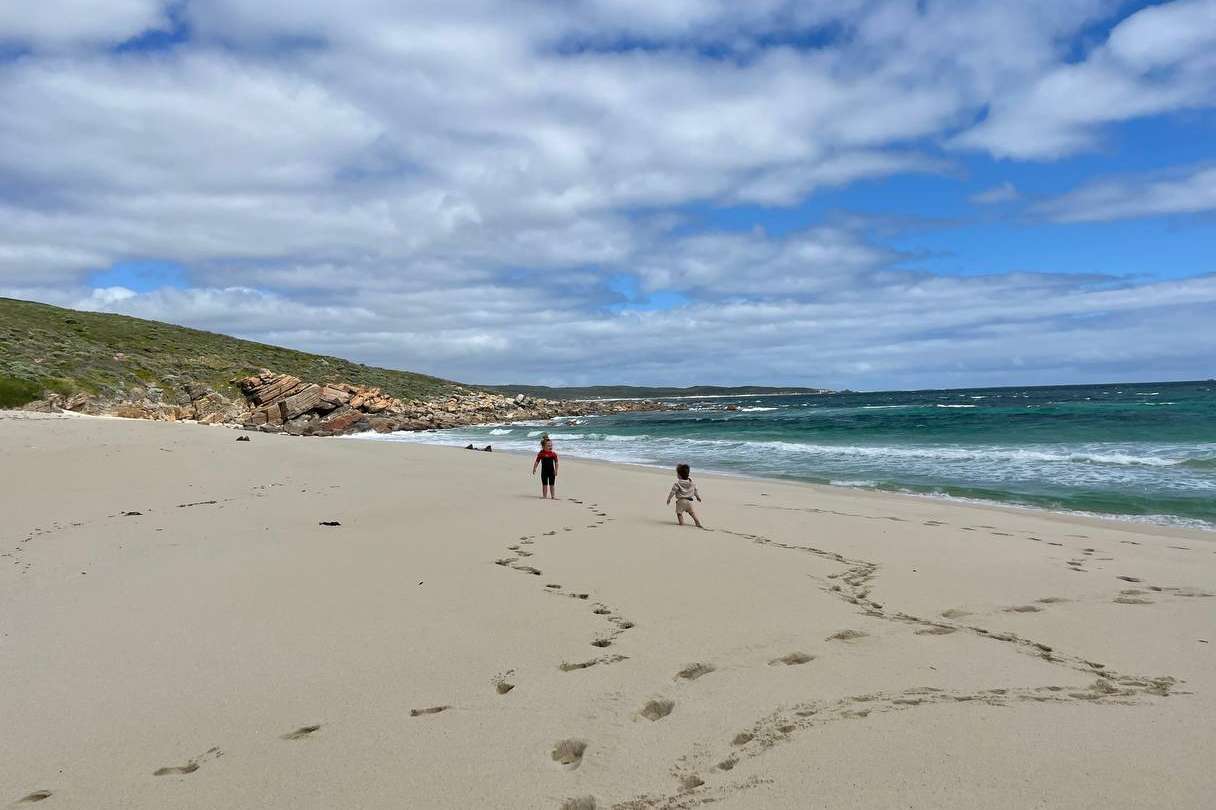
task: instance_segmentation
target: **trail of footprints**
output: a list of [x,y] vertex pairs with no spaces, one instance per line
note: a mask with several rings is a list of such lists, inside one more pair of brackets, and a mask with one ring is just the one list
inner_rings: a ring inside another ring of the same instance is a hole
[[[618,810],[689,807],[722,799],[727,793],[753,786],[759,782],[754,778],[702,790],[711,773],[729,773],[744,759],[756,756],[803,730],[835,722],[860,719],[927,705],[973,702],[986,705],[1008,705],[1019,702],[1056,703],[1086,701],[1104,704],[1132,704],[1148,696],[1161,697],[1177,694],[1175,678],[1167,676],[1148,677],[1119,674],[1102,663],[1059,652],[1048,645],[1010,633],[996,631],[959,621],[971,615],[967,610],[948,609],[932,620],[888,609],[870,597],[878,565],[814,547],[779,542],[760,535],[721,530],[761,545],[805,553],[843,565],[845,570],[829,574],[823,590],[857,607],[863,615],[916,626],[915,634],[925,636],[947,635],[963,632],[1013,646],[1015,650],[1093,677],[1089,687],[1048,685],[1032,687],[950,692],[925,685],[896,691],[851,696],[833,701],[810,701],[776,711],[734,735],[716,756],[703,744],[672,767],[680,789],[667,795],[644,795],[612,806]],[[1048,596],[1027,605],[1015,605],[1000,610],[1011,615],[1034,613],[1069,600]],[[796,666],[814,661],[814,656],[796,651],[768,662],[770,666]],[[828,636],[825,642],[860,643],[866,633],[848,628]],[[698,662],[677,674],[677,678],[695,679],[713,671],[713,665]],[[1214,596],[1196,589],[1150,586],[1153,592],[1189,596]],[[1141,604],[1133,601],[1147,592],[1139,589],[1123,589],[1112,601],[1122,604]],[[1123,582],[1140,582],[1136,577],[1119,576]],[[872,520],[886,518],[858,515]],[[969,530],[995,528],[980,526]]]
[[[855,695],[832,701],[810,701],[779,709],[736,734],[724,746],[725,754],[714,755],[702,744],[672,767],[679,789],[666,795],[644,795],[611,805],[616,810],[683,808],[715,801],[730,792],[747,789],[760,783],[756,777],[717,786],[715,795],[704,792],[706,774],[731,772],[744,758],[755,757],[802,730],[927,705],[970,702],[998,706],[1019,702],[1056,703],[1088,701],[1106,704],[1132,704],[1145,696],[1166,697],[1175,692],[1176,680],[1170,676],[1147,677],[1118,674],[1105,665],[1060,652],[1049,646],[1008,632],[997,632],[960,621],[973,614],[961,609],[948,609],[931,619],[889,610],[870,596],[879,565],[815,547],[779,542],[760,535],[719,529],[757,544],[807,554],[845,566],[843,570],[829,575],[823,590],[857,607],[863,615],[916,626],[915,635],[936,636],[964,632],[1014,646],[1019,651],[1095,678],[1086,689],[1054,685],[961,692],[922,686],[897,691]],[[584,592],[570,592],[558,583],[545,583],[544,592],[592,604],[592,614],[603,617],[610,626],[589,643],[598,649],[609,647],[635,624]],[[1125,605],[1153,604],[1149,596],[1211,597],[1215,594],[1195,588],[1149,585],[1120,589],[1111,601]],[[532,576],[543,576],[543,570],[523,562],[537,553],[531,549],[539,538],[559,535],[556,530],[523,537],[506,549],[512,554],[495,560],[495,564]],[[565,771],[579,768],[590,743],[571,737],[554,743],[550,759]],[[224,754],[217,747],[178,765],[163,766],[152,773],[156,776],[184,776]],[[636,716],[657,723],[673,713],[676,701],[661,696],[644,702]],[[673,676],[675,682],[691,683],[716,671],[715,664],[701,661],[687,665]],[[1070,600],[1048,596],[1030,604],[1005,607],[999,610],[1010,615],[1037,613],[1048,606]],[[628,659],[624,655],[610,655],[557,665],[564,673]],[[798,650],[768,661],[770,667],[802,666],[816,657]],[[857,518],[901,521],[897,517],[859,515],[828,510],[747,504],[759,508],[826,513]],[[599,806],[593,795],[564,799],[561,810],[595,810]],[[513,669],[492,679],[497,695],[508,695],[516,687]],[[824,641],[848,644],[867,638],[863,631],[845,629],[829,635]],[[592,530],[612,519],[596,505],[568,498],[597,517],[585,527]],[[307,740],[323,727],[313,723],[281,735],[283,741]],[[1109,557],[1094,557],[1096,548],[1082,548],[1080,557],[1067,561],[1067,567],[1081,572],[1087,559],[1114,560]],[[444,713],[452,706],[439,705],[412,709],[409,716],[419,718]],[[38,790],[20,799],[17,804],[40,802],[54,795],[48,790]],[[958,527],[964,531],[988,530],[995,536],[1014,536],[990,526]],[[1142,585],[1140,578],[1121,574],[1115,578],[1126,584]],[[1028,535],[1028,539],[1057,546],[1063,544]],[[924,521],[925,526],[948,525],[940,521]]]
[[[505,547],[512,554],[493,560],[497,565],[534,576],[543,576],[543,571],[533,565],[521,563],[520,560],[534,556],[536,551],[527,547],[535,545],[538,540],[559,535],[559,530],[551,530],[537,535],[521,536],[517,542]],[[603,632],[597,634],[590,642],[591,646],[600,649],[611,647],[623,634],[635,626],[633,622],[616,614],[611,608],[602,602],[595,601],[591,612],[604,618],[608,625]],[[557,667],[565,673],[589,668],[601,664],[608,664],[626,660],[628,656],[618,655],[596,657],[579,661],[562,661]],[[542,587],[546,593],[580,601],[590,601],[591,593],[567,590],[560,583],[547,583]],[[613,519],[596,504],[588,504],[578,499],[570,498],[569,502],[579,505],[591,513],[597,519],[586,528],[596,528]],[[562,527],[561,533],[573,531],[571,527]]]

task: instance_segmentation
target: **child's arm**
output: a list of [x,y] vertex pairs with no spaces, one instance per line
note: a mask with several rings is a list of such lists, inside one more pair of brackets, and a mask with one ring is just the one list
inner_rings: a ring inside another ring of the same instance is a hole
[[538,466],[540,462],[539,454],[534,460],[534,464],[533,465],[531,474],[535,475]]
[[560,462],[559,458],[555,453],[554,458],[554,475],[556,476],[558,473]]
[[674,483],[672,487],[669,491],[666,502],[667,505],[670,505],[672,498],[676,492],[676,486]]
[[702,500],[698,490],[694,485],[694,495],[696,499],[698,502],[702,502]]

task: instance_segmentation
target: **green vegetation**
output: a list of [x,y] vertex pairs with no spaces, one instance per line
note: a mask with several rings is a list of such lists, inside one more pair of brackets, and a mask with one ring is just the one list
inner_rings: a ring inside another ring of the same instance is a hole
[[20,406],[41,397],[42,387],[26,380],[4,377],[0,377],[0,408],[12,408]]
[[709,386],[696,386],[683,388],[663,387],[619,386],[555,387],[520,385],[504,385],[500,386],[477,386],[484,390],[510,394],[523,394],[540,398],[557,400],[568,399],[623,399],[627,398],[662,399],[678,397],[741,396],[771,394],[805,394],[828,393],[828,389],[793,387],[741,386],[735,387]]
[[316,382],[342,382],[379,387],[389,394],[402,399],[429,397],[458,389],[456,383],[424,375],[367,366],[332,357],[315,355],[168,324],[117,315],[75,311],[32,302],[0,298],[0,407],[14,407],[41,397],[45,389],[67,394],[82,392],[107,398],[120,398],[134,387],[158,386],[170,397],[192,383],[202,383],[230,396],[238,393],[231,381],[266,368]]

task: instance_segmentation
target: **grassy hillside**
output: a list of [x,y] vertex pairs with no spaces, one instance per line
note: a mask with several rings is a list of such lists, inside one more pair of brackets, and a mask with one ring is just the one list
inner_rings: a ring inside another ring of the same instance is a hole
[[515,394],[521,393],[547,399],[617,399],[632,398],[659,399],[679,397],[740,396],[766,394],[806,394],[825,393],[827,389],[791,387],[743,386],[733,387],[711,386],[696,386],[683,388],[663,387],[618,386],[553,387],[521,385],[478,386],[483,389],[502,393]]
[[319,356],[169,324],[117,315],[83,312],[0,297],[0,407],[13,407],[40,397],[43,390],[120,397],[135,387],[158,386],[169,392],[181,391],[188,382],[205,383],[225,394],[237,394],[230,381],[264,367],[315,382],[343,382],[380,387],[389,394],[404,399],[436,395],[458,387],[456,383],[424,375],[367,366],[332,357]]

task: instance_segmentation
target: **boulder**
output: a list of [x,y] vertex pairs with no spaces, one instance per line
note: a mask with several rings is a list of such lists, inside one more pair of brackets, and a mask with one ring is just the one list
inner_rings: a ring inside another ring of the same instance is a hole
[[314,409],[321,402],[321,386],[314,384],[304,386],[297,392],[280,401],[278,405],[283,420],[291,420]]
[[361,412],[347,405],[341,405],[320,420],[320,429],[332,433],[342,433],[348,431],[365,417]]

